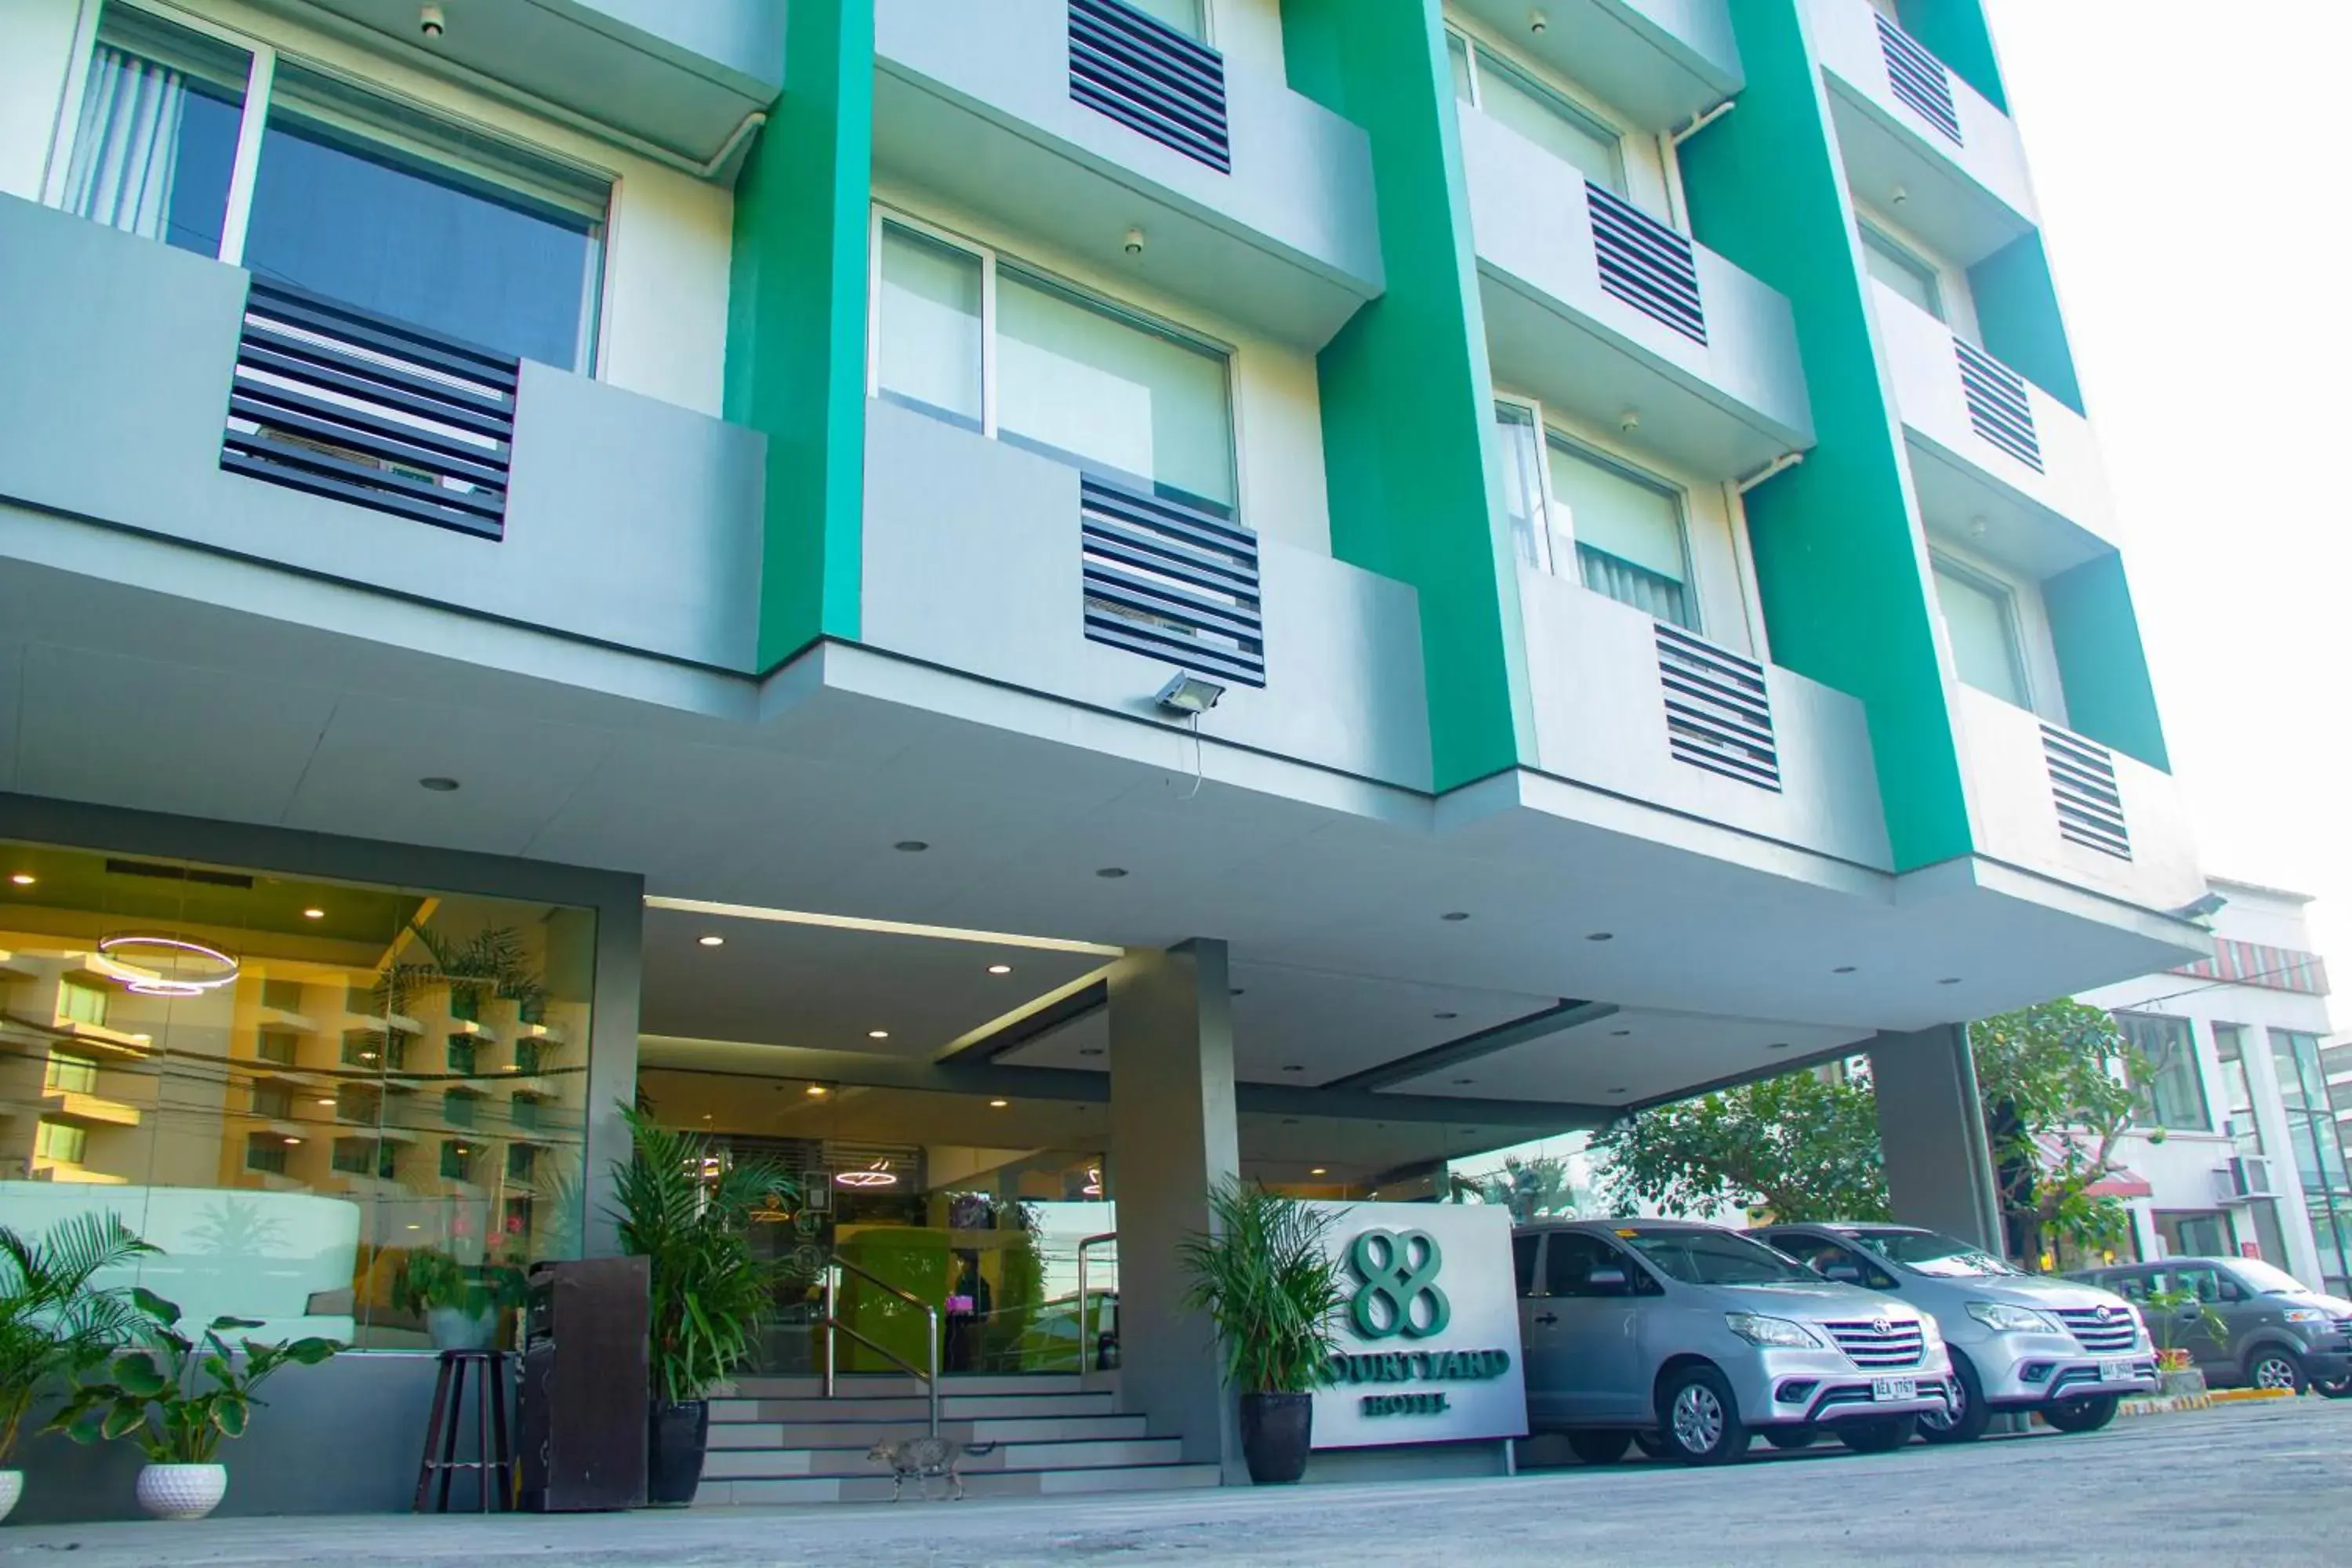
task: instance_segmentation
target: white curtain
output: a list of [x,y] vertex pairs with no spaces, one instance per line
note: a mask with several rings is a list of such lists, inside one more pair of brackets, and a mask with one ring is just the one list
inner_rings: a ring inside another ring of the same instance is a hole
[[109,46],[98,49],[83,106],[68,179],[68,205],[80,216],[151,238],[163,238],[169,216],[171,191],[187,91],[183,73]]

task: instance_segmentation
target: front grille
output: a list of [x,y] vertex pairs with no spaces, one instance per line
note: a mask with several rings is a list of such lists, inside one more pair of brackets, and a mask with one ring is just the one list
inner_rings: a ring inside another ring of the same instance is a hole
[[[2137,1326],[2129,1315],[2119,1309],[2062,1309],[2056,1314],[2085,1351],[2105,1355],[2130,1352],[2137,1346]],[[2102,1312],[2108,1312],[2114,1315],[2103,1317]]]
[[1882,1319],[1867,1321],[1832,1321],[1824,1324],[1840,1348],[1856,1366],[1871,1370],[1912,1367],[1920,1363],[1924,1352],[1924,1337],[1919,1320]]

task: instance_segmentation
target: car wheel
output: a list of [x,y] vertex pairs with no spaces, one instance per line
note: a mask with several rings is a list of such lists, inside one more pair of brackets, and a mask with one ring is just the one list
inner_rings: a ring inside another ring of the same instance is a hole
[[1623,1458],[1633,1440],[1633,1433],[1621,1430],[1584,1430],[1569,1433],[1568,1444],[1579,1460],[1589,1465],[1607,1465],[1616,1463]]
[[1846,1421],[1838,1425],[1838,1436],[1846,1447],[1855,1452],[1871,1454],[1893,1452],[1906,1446],[1914,1435],[1916,1424],[1914,1416],[1906,1415]]
[[2080,1397],[2058,1400],[2044,1407],[2042,1413],[2047,1423],[2062,1433],[2086,1433],[2103,1428],[2114,1419],[2120,1401],[2114,1395],[2088,1395]]
[[1818,1428],[1809,1426],[1767,1427],[1762,1434],[1767,1443],[1776,1449],[1787,1451],[1801,1450],[1811,1447],[1820,1440],[1822,1434]]
[[1922,1415],[1916,1418],[1918,1436],[1931,1444],[1953,1444],[1973,1441],[1981,1436],[1988,1427],[1992,1412],[1984,1401],[1980,1381],[1971,1363],[1956,1352],[1952,1354],[1954,1375],[1949,1387],[1950,1413]]
[[2311,1385],[2325,1397],[2338,1399],[2352,1396],[2352,1375],[2329,1382],[2317,1382]]
[[1709,1365],[1685,1368],[1667,1380],[1659,1401],[1663,1416],[1661,1436],[1670,1456],[1688,1465],[1730,1464],[1744,1455],[1752,1436],[1740,1421],[1730,1387],[1721,1374]]
[[2265,1349],[2254,1352],[2248,1364],[2246,1381],[2250,1387],[2265,1390],[2279,1390],[2300,1394],[2308,1381],[2300,1362],[2291,1352],[2276,1349]]
[[1633,1441],[1635,1447],[1643,1454],[1653,1459],[1664,1459],[1671,1457],[1669,1448],[1662,1436],[1654,1431],[1642,1431],[1634,1434]]

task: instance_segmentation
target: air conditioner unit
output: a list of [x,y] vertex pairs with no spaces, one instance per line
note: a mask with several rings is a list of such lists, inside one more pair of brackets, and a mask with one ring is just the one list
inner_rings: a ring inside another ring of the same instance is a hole
[[2276,1197],[2270,1159],[2264,1156],[2234,1156],[2222,1167],[2217,1167],[2215,1173],[2221,1202],[2239,1203]]

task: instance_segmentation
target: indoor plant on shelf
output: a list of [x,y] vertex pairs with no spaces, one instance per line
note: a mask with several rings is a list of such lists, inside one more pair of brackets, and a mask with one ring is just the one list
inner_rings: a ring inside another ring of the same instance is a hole
[[702,1135],[663,1128],[639,1109],[621,1107],[631,1132],[632,1158],[614,1163],[616,1201],[612,1209],[624,1252],[649,1258],[649,1396],[648,1501],[656,1504],[689,1504],[699,1482],[708,1436],[709,1394],[752,1354],[758,1331],[772,1310],[777,1268],[755,1256],[748,1236],[752,1214],[796,1205],[798,1184],[782,1168],[764,1161],[735,1161],[720,1156]]
[[1329,1381],[1329,1363],[1338,1348],[1331,1321],[1346,1301],[1339,1264],[1326,1245],[1335,1215],[1253,1185],[1230,1179],[1211,1193],[1212,1233],[1187,1237],[1179,1247],[1180,1261],[1192,1279],[1185,1304],[1210,1313],[1221,1343],[1226,1382],[1239,1390],[1241,1439],[1250,1475],[1255,1484],[1290,1484],[1301,1479],[1312,1443],[1312,1391]]
[[[126,1289],[92,1286],[96,1274],[156,1252],[110,1214],[82,1214],[60,1222],[35,1240],[0,1226],[0,1467],[7,1464],[33,1401],[43,1384],[84,1363],[87,1358],[126,1343],[143,1331],[146,1322]],[[0,1468],[0,1520],[5,1520],[22,1495],[22,1472]]]
[[118,1352],[92,1346],[77,1356],[77,1385],[47,1426],[83,1445],[127,1437],[148,1458],[135,1488],[141,1508],[158,1519],[197,1519],[208,1514],[225,1496],[227,1471],[214,1459],[221,1438],[243,1436],[257,1400],[253,1390],[287,1365],[318,1365],[345,1347],[338,1342],[313,1337],[274,1345],[242,1340],[233,1351],[224,1332],[262,1326],[255,1320],[218,1317],[194,1339],[181,1331],[179,1306],[136,1287],[131,1293],[142,1319],[136,1336],[152,1347]]
[[501,1312],[522,1306],[525,1291],[522,1273],[511,1265],[495,1262],[468,1266],[438,1248],[420,1247],[409,1253],[402,1269],[399,1296],[404,1305],[424,1316],[432,1345],[437,1351],[479,1351],[492,1348],[498,1341]]

